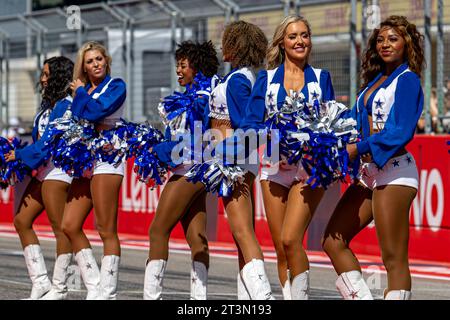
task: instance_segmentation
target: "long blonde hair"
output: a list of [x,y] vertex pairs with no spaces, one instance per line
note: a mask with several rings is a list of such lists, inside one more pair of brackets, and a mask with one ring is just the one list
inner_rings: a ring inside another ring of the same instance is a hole
[[301,21],[306,25],[309,34],[311,37],[311,30],[309,22],[302,16],[296,15],[287,15],[284,19],[277,27],[274,34],[273,38],[268,48],[266,56],[267,60],[267,69],[273,69],[277,67],[284,62],[285,57],[284,54],[284,50],[279,46],[282,44],[288,25]]
[[86,72],[84,72],[84,66],[83,68],[84,61],[84,57],[86,52],[92,50],[98,50],[105,58],[107,64],[106,69],[106,74],[109,75],[111,74],[111,67],[112,59],[107,50],[103,45],[97,42],[93,41],[89,41],[84,44],[78,51],[76,61],[74,68],[73,78],[74,80],[79,79],[85,84],[89,82],[89,79]]

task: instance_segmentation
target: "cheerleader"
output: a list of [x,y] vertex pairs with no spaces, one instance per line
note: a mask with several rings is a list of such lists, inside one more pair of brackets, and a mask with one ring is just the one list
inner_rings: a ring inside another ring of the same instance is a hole
[[187,181],[184,175],[190,167],[187,163],[175,164],[172,158],[172,150],[178,144],[177,134],[194,134],[196,122],[201,123],[205,107],[208,102],[212,78],[217,72],[219,64],[214,46],[210,40],[201,44],[185,41],[180,44],[175,54],[177,66],[178,83],[187,89],[184,93],[170,96],[166,99],[171,101],[179,100],[178,107],[172,108],[165,99],[160,105],[159,109],[166,127],[166,137],[169,141],[157,145],[153,149],[158,158],[172,167],[172,175],[164,187],[159,200],[155,216],[149,229],[150,245],[149,255],[146,266],[144,288],[144,299],[149,300],[161,299],[163,280],[168,258],[168,246],[170,234],[177,222],[181,221],[186,238],[191,250],[191,289],[190,298],[194,300],[207,300],[207,283],[209,263],[209,255],[206,231],[206,213],[205,202],[206,192],[201,183],[193,184]]
[[362,65],[362,90],[352,111],[353,118],[357,120],[357,125],[363,139],[359,142],[346,147],[351,160],[361,161],[361,179],[349,187],[340,200],[329,222],[324,235],[323,248],[331,259],[338,276],[336,283],[337,289],[345,299],[373,299],[369,289],[362,276],[359,262],[350,248],[351,240],[374,219],[383,262],[387,272],[388,286],[384,293],[384,299],[411,299],[411,280],[408,259],[409,221],[409,210],[418,188],[418,172],[413,156],[404,149],[413,137],[416,125],[423,108],[423,94],[420,82],[420,76],[424,59],[422,44],[423,36],[419,33],[414,24],[409,23],[404,16],[390,16],[375,29],[369,39]]
[[[97,160],[94,164],[92,172],[86,177],[73,180],[66,204],[62,225],[63,231],[70,239],[81,274],[84,283],[88,291],[87,299],[116,299],[119,263],[121,251],[117,231],[117,221],[119,193],[124,173],[124,165],[122,161],[118,166]],[[114,128],[124,113],[124,103],[126,96],[126,85],[122,79],[110,77],[112,60],[105,47],[97,42],[87,42],[78,51],[74,72],[74,80],[70,86],[74,93],[72,112],[74,117],[92,122],[98,132]],[[100,272],[94,257],[90,244],[82,229],[84,221],[93,207],[97,230],[103,242],[103,255]]]
[[[59,300],[65,299],[67,295],[67,269],[72,259],[72,248],[69,240],[61,230],[61,224],[63,216],[65,202],[72,179],[60,169],[54,167],[51,161],[48,161],[48,152],[46,144],[50,137],[47,124],[57,118],[62,117],[70,105],[72,100],[68,88],[73,72],[73,63],[70,59],[60,56],[45,60],[40,79],[42,98],[41,108],[35,118],[32,134],[33,143],[23,148],[5,154],[5,161],[19,160],[32,170],[36,170],[36,175],[32,178],[25,191],[15,214],[14,225],[19,235],[24,252],[25,260],[32,283],[32,289],[30,299]],[[35,219],[45,210],[56,238],[56,258],[53,276],[53,286],[48,277],[43,255],[38,239],[32,227]]]
[[[283,160],[270,166],[262,166],[260,179],[266,215],[277,255],[277,266],[284,299],[308,299],[309,291],[309,262],[302,244],[305,233],[315,211],[324,193],[322,188],[313,189],[305,183],[309,176],[301,164],[295,165],[289,165]],[[261,71],[258,75],[248,106],[247,115],[243,122],[244,128],[264,129],[264,121],[281,108],[286,97],[290,91],[300,92],[306,102],[312,103],[316,100],[320,102],[334,100],[334,92],[331,82],[330,74],[326,70],[316,69],[309,65],[308,61],[312,46],[310,25],[306,19],[300,16],[291,15],[286,17],[276,29],[272,42],[269,46],[267,57],[268,70]]]
[[[241,128],[241,123],[255,80],[254,68],[260,67],[264,59],[265,52],[267,48],[267,40],[261,29],[255,25],[242,21],[236,21],[226,26],[222,40],[223,61],[231,63],[232,71],[222,79],[211,92],[209,107],[206,111],[208,118],[207,122],[209,127],[217,133],[215,143],[217,147],[222,146],[235,138],[232,133]],[[239,253],[238,299],[268,300],[273,298],[269,282],[265,272],[262,252],[255,235],[253,223],[253,211],[252,202],[253,182],[259,171],[259,164],[257,160],[253,163],[249,162],[257,150],[246,149],[245,164],[239,166],[246,172],[242,183],[235,185],[230,195],[222,197],[230,228]],[[220,153],[220,149],[216,148],[216,158]],[[225,138],[221,144],[220,137]],[[231,158],[228,154],[226,158]]]

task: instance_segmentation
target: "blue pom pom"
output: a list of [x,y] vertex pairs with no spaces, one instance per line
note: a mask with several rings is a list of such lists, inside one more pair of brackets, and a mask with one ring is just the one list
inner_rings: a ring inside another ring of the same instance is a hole
[[11,142],[3,137],[0,137],[0,188],[5,189],[10,185],[14,185],[15,183],[23,180],[25,176],[30,174],[31,172],[30,168],[29,168],[19,160],[9,161],[11,162],[6,162],[4,155],[14,150],[20,149],[26,146],[28,143],[22,143],[20,139],[14,138]]
[[301,163],[310,176],[306,182],[314,188],[320,186],[326,189],[330,185],[338,180],[344,181],[347,176],[355,177],[360,163],[350,163],[348,154],[346,150],[346,144],[357,142],[358,136],[356,128],[356,121],[345,116],[348,107],[334,101],[319,103],[317,99],[312,104],[308,103],[297,93],[292,93],[287,97],[282,108],[273,114],[266,122],[266,128],[271,129],[278,129],[280,139],[280,156],[290,164],[296,164]]
[[94,128],[93,124],[83,120],[78,121],[73,118],[60,118],[49,124],[49,132],[50,138],[47,147],[50,151],[51,157],[55,167],[60,168],[69,175],[76,178],[82,177],[92,171],[95,159],[95,154],[92,150],[91,145],[92,140],[97,137],[97,133]]
[[157,185],[161,185],[165,182],[165,178],[167,174],[167,166],[157,158],[157,156],[152,152],[152,148],[157,144],[163,142],[164,138],[162,133],[147,123],[139,124],[123,121],[123,132],[116,135],[122,137],[126,137],[126,144],[127,148],[126,153],[126,159],[135,157],[133,170],[137,173],[139,180],[147,184],[151,188]]
[[233,189],[236,184],[240,184],[244,181],[245,177],[244,178],[245,173],[238,165],[226,165],[217,159],[213,161],[198,164],[194,164],[186,174],[187,180],[193,183],[199,182],[203,183],[207,192],[215,193],[220,197],[227,197],[231,196]]

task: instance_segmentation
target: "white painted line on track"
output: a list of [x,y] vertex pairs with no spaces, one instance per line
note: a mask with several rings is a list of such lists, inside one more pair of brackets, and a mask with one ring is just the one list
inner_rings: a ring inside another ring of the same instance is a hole
[[[237,255],[237,250],[229,247],[222,247],[216,244],[213,247],[217,250],[226,251],[224,250],[231,252],[227,254],[210,252],[210,256],[213,257],[231,259],[236,259]],[[188,248],[184,250],[179,248],[185,248],[187,245],[174,242],[169,242],[169,248],[170,252],[179,254],[190,255]],[[446,281],[450,281],[450,277],[417,273],[411,270],[411,276],[417,278]],[[124,240],[125,243],[121,242],[121,247],[134,250],[144,251],[148,251],[149,249],[148,245],[138,245],[126,244],[127,240]],[[271,251],[268,255],[267,252],[263,252],[265,262],[272,263],[277,263],[276,255],[275,257]],[[325,269],[334,269],[332,265],[313,262],[310,262],[310,266]],[[99,239],[94,239],[90,238],[90,234],[87,234],[88,238],[92,246],[98,247],[102,247],[104,243]],[[367,267],[362,266],[363,273],[379,273],[385,275],[386,275],[386,271],[383,269],[371,269],[370,272],[367,272]],[[4,232],[0,231],[0,237],[13,238],[19,238],[17,234],[10,232]],[[54,242],[57,240],[50,235],[42,236],[41,231],[38,231],[40,237],[40,241],[49,241]],[[371,263],[372,261],[365,259],[360,259],[366,263]],[[6,230],[8,229],[2,228],[0,230]],[[324,259],[325,263],[326,259]]]

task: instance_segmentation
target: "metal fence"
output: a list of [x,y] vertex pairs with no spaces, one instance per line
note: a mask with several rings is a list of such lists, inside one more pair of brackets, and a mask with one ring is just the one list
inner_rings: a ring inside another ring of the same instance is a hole
[[[189,39],[200,41],[211,40],[215,43],[220,57],[221,37],[224,25],[239,18],[259,25],[270,40],[277,25],[286,14],[295,12],[304,15],[311,23],[314,45],[311,60],[313,65],[330,71],[338,100],[350,105],[354,103],[359,83],[358,76],[361,54],[370,31],[376,23],[392,14],[405,15],[426,35],[427,67],[422,76],[424,90],[426,94],[426,132],[432,131],[432,117],[443,119],[446,114],[450,115],[450,7],[450,1],[436,0],[364,0],[360,1],[316,0],[172,0],[168,1],[150,0],[117,0],[84,5],[50,9],[0,17],[0,125],[5,128],[15,119],[30,123],[39,104],[39,96],[36,92],[36,85],[44,59],[54,55],[62,54],[74,59],[77,50],[86,40],[96,40],[107,46],[113,58],[113,76],[120,76],[128,83],[126,118],[136,121],[148,120],[153,123],[159,123],[156,107],[159,99],[177,87],[174,54],[178,42]],[[439,112],[436,116],[430,110],[436,100]],[[229,70],[228,64],[222,64],[220,70],[223,75]],[[432,88],[436,88],[437,99],[432,99]],[[442,120],[436,130],[442,131]]]

